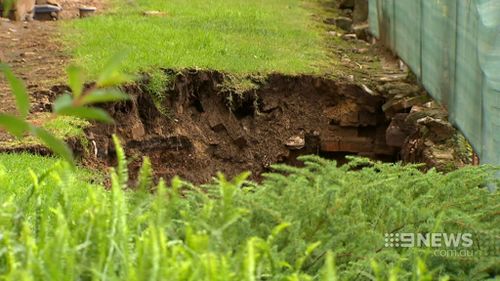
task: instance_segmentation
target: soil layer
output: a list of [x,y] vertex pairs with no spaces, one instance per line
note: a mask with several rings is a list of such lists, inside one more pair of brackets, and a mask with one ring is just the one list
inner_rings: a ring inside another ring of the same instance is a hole
[[388,124],[381,109],[384,99],[370,95],[358,86],[340,83],[326,78],[311,76],[289,76],[274,74],[254,81],[255,87],[239,93],[227,87],[227,77],[222,73],[210,71],[186,71],[175,75],[172,82],[162,95],[166,97],[160,105],[141,84],[125,88],[132,98],[129,102],[110,105],[106,108],[117,122],[113,125],[96,125],[87,132],[93,146],[92,152],[99,162],[107,166],[115,164],[115,155],[111,140],[112,133],[121,137],[128,155],[132,172],[137,171],[141,164],[143,155],[150,157],[155,168],[157,176],[169,179],[176,175],[196,183],[208,182],[217,172],[232,176],[247,170],[251,171],[255,180],[274,163],[286,163],[297,164],[294,159],[300,154],[319,154],[341,159],[347,154],[358,154],[395,161],[396,150],[385,145],[385,131]]

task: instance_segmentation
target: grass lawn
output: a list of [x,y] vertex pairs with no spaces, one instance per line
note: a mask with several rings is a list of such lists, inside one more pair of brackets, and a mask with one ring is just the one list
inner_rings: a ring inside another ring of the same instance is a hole
[[[75,138],[83,142],[87,141],[85,137],[84,129],[90,125],[90,122],[75,117],[65,116],[59,116],[54,119],[50,113],[39,113],[33,115],[30,119],[32,123],[35,120],[36,125],[40,125],[51,133],[58,138],[65,140]],[[25,147],[41,144],[39,140],[31,136],[29,136],[24,138],[5,141],[0,141],[0,146],[3,147],[12,147],[10,148]]]
[[[312,17],[312,10],[305,6],[317,7],[317,0],[251,0],[132,0],[115,2],[105,15],[74,21],[66,25],[66,42],[77,63],[86,67],[89,73],[97,73],[111,56],[121,50],[129,51],[130,56],[124,67],[128,71],[135,72],[160,67],[179,69],[188,68],[214,69],[236,73],[277,72],[290,74],[297,73],[316,73],[320,71],[319,65],[326,59],[321,27]],[[166,16],[143,16],[142,11],[156,10],[166,13]]]
[[[0,206],[11,201],[18,202],[29,195],[33,191],[30,187],[36,182],[38,188],[43,190],[48,193],[54,192],[54,189],[58,189],[63,182],[75,187],[68,191],[73,196],[82,200],[86,197],[84,187],[88,186],[90,182],[100,182],[103,176],[85,169],[78,169],[74,171],[69,170],[65,164],[57,158],[51,157],[45,157],[34,155],[27,153],[17,153],[13,154],[0,154]],[[41,177],[49,170],[54,172],[45,178]]]

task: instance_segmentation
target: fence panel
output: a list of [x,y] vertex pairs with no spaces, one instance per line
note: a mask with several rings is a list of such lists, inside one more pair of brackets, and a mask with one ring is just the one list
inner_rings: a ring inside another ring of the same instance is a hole
[[500,1],[496,0],[369,0],[371,31],[406,62],[419,78],[426,89],[433,97],[448,108],[451,121],[460,129],[471,143],[483,162],[500,165]]

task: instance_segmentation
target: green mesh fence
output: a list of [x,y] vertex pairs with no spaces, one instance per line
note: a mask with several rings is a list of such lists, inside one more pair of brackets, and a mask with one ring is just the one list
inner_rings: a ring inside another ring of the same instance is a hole
[[398,53],[420,79],[427,90],[433,97],[448,108],[450,119],[465,135],[481,158],[482,163],[500,164],[500,0],[370,0],[370,25],[373,33],[383,42]]

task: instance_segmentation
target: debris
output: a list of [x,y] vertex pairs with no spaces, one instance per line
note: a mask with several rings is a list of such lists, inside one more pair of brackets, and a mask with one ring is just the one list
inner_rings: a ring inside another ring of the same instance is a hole
[[164,12],[159,11],[155,10],[150,10],[152,11],[144,11],[143,14],[145,16],[156,16],[160,17],[168,15]]
[[361,86],[363,90],[367,93],[371,95],[376,95],[376,93],[365,85],[366,84],[362,84]]
[[367,48],[357,48],[353,49],[353,52],[359,54],[364,54],[368,52],[370,50]]
[[428,132],[427,137],[435,142],[441,142],[450,139],[455,133],[455,128],[448,122],[444,120],[438,119],[428,116],[417,120],[417,124],[421,126],[425,126]]
[[36,53],[34,52],[29,51],[27,52],[21,53],[20,56],[23,57],[28,57],[36,55]]
[[90,17],[91,16],[96,12],[97,8],[95,7],[90,7],[84,6],[79,8],[80,16],[80,18]]
[[371,37],[371,35],[369,29],[369,24],[367,23],[362,23],[364,24],[359,24],[355,25],[352,27],[352,31],[356,34],[357,38],[361,40],[368,41]]
[[53,0],[36,0],[36,5],[49,5],[54,6],[61,7],[61,3],[60,5],[59,1]]
[[413,107],[413,106],[422,104],[429,100],[430,98],[426,93],[422,95],[410,97],[399,97],[397,96],[391,99],[382,106],[383,111],[386,112],[390,110],[397,112],[406,109]]
[[324,23],[330,25],[335,25],[336,23],[335,19],[333,18],[325,18],[327,19],[323,20]]
[[340,17],[335,19],[335,25],[341,29],[347,31],[351,31],[353,22],[352,19],[351,19],[347,17]]
[[331,36],[336,37],[341,36],[341,34],[334,31],[330,31],[327,33]]
[[408,72],[409,70],[409,69],[405,62],[401,60],[399,60],[399,67],[402,72]]
[[400,81],[406,79],[407,75],[408,74],[405,73],[401,74],[393,74],[384,76],[380,78],[379,77],[379,81],[384,82],[389,82]]
[[288,148],[292,149],[297,150],[304,148],[305,144],[305,138],[300,136],[292,136],[287,140],[285,144]]
[[391,122],[386,131],[386,141],[387,145],[395,147],[403,147],[406,140],[412,132],[412,131],[406,123],[405,121],[408,114],[404,113],[399,113],[393,117]]
[[344,34],[342,37],[343,39],[348,40],[356,40],[357,38],[356,34]]
[[57,20],[59,17],[59,12],[63,9],[59,6],[49,4],[45,4],[43,5],[36,5],[35,8],[35,14],[34,18],[37,20]]

